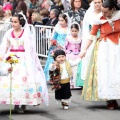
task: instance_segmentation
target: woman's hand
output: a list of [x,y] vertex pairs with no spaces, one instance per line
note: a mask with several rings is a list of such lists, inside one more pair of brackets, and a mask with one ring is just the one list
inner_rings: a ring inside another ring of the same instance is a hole
[[64,47],[60,45],[58,45],[57,48],[60,49],[64,49]]
[[79,55],[81,59],[84,57],[85,57],[87,51],[85,50],[81,52],[80,53]]

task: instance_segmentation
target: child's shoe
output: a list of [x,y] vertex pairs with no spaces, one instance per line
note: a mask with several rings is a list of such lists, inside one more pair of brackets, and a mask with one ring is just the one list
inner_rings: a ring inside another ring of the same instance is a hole
[[63,106],[64,111],[65,110],[68,110],[69,108],[69,106],[67,105],[65,106]]
[[21,108],[23,111],[26,111],[26,107],[28,107],[26,105],[22,105]]
[[69,105],[67,103],[63,102],[61,102],[61,103],[63,107],[63,109],[67,110],[69,107]]

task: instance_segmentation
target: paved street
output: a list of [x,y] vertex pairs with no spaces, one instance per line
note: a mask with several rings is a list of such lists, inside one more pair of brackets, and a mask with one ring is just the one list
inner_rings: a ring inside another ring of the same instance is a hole
[[[116,110],[108,110],[106,107],[106,103],[104,102],[88,102],[81,100],[80,99],[81,90],[72,90],[72,94],[70,107],[69,110],[63,110],[61,104],[57,102],[56,101],[54,98],[54,91],[51,91],[50,89],[51,85],[48,85],[49,90],[50,100],[49,106],[45,106],[43,103],[42,105],[38,107],[39,106],[34,107],[32,106],[28,106],[27,111],[23,114],[17,114],[13,112],[12,115],[12,119],[15,120],[74,120],[95,120],[119,120],[120,118],[120,107]],[[9,120],[9,105],[0,105],[0,120]],[[119,100],[119,104],[120,106],[120,102]]]

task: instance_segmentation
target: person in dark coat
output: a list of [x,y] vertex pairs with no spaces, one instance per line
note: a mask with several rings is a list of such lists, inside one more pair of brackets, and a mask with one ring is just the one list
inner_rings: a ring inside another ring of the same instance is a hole
[[112,0],[114,1],[114,5],[116,9],[116,10],[120,10],[120,0]]
[[89,4],[88,0],[81,0],[81,4],[82,2],[81,7],[86,10],[89,8]]
[[44,4],[44,6],[47,10],[48,8],[48,11],[51,11],[53,9],[57,9],[59,12],[60,14],[61,12],[58,7],[54,5],[52,1],[47,0]]
[[49,26],[55,26],[58,22],[59,11],[56,9],[52,9],[50,12],[50,18],[46,25]]
[[40,13],[42,19],[43,25],[47,25],[46,24],[49,20],[49,16],[50,12],[45,8],[41,10]]
[[33,26],[38,25],[43,25],[40,14],[37,12],[33,12],[32,15],[32,22]]

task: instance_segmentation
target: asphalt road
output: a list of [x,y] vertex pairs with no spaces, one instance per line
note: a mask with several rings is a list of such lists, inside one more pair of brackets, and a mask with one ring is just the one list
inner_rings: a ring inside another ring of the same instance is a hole
[[[49,106],[47,106],[43,104],[39,106],[33,107],[35,106],[29,106],[27,107],[27,111],[23,114],[18,114],[14,113],[14,110],[12,113],[12,120],[120,120],[120,107],[118,109],[114,110],[108,110],[106,107],[106,102],[87,102],[80,99],[81,90],[72,90],[72,94],[70,106],[68,110],[63,110],[63,109],[60,102],[57,102],[54,98],[54,91],[51,91],[50,87],[52,86],[50,85],[48,85],[50,100]],[[0,120],[9,120],[9,105],[0,105]],[[120,101],[117,102],[119,102],[119,106],[120,105]]]

